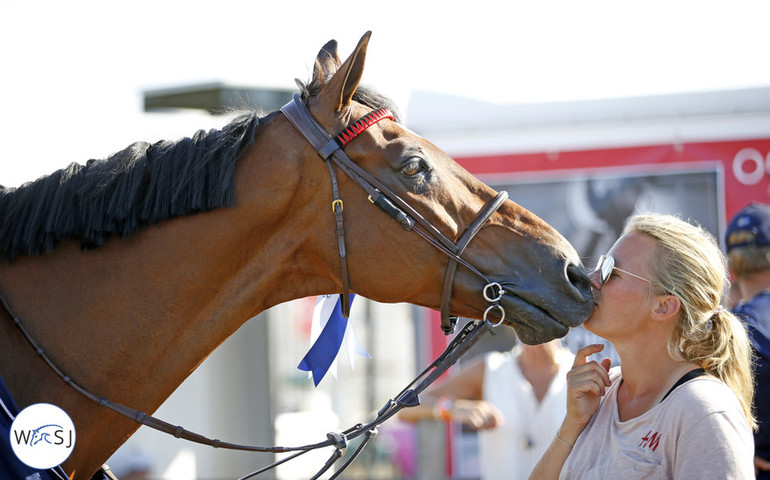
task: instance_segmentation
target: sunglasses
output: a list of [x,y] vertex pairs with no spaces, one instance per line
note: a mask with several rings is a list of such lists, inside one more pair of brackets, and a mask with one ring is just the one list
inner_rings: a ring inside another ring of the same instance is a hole
[[600,283],[602,286],[606,284],[614,270],[618,271],[635,278],[659,287],[668,293],[669,293],[667,289],[658,283],[627,271],[619,268],[615,266],[615,261],[613,257],[608,255],[601,255],[596,267],[595,272],[599,272]]

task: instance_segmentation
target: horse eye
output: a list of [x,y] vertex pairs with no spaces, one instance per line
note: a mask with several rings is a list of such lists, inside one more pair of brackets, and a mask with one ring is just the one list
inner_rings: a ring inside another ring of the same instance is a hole
[[425,166],[422,160],[418,157],[411,157],[404,165],[401,169],[401,172],[405,175],[409,177],[413,177],[425,171]]

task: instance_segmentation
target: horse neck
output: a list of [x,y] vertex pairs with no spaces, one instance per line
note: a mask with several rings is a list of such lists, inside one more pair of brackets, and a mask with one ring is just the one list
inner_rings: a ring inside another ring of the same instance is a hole
[[[152,413],[211,352],[248,319],[274,304],[335,288],[328,276],[330,266],[306,253],[316,229],[310,212],[319,210],[308,199],[294,198],[290,180],[301,177],[298,164],[261,155],[269,137],[252,145],[238,165],[236,207],[182,217],[143,229],[127,241],[115,237],[99,249],[83,252],[75,242],[69,242],[50,254],[18,260],[0,268],[0,291],[40,345],[67,375],[94,394]],[[0,330],[0,372],[21,406],[44,401],[58,404],[74,418],[81,447],[74,452],[71,463],[98,464],[99,459],[94,450],[116,448],[137,426],[131,422],[116,420],[114,414],[85,399],[55,376],[14,328],[10,320],[2,319]],[[291,176],[280,176],[275,170],[291,170]]]

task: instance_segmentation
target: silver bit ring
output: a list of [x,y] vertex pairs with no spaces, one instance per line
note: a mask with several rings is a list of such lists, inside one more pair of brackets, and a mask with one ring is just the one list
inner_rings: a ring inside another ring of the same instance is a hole
[[483,319],[487,322],[490,311],[496,308],[498,309],[501,318],[495,323],[490,321],[493,327],[500,326],[498,325],[502,324],[505,318],[505,310],[500,304],[496,303],[489,306],[484,313]]

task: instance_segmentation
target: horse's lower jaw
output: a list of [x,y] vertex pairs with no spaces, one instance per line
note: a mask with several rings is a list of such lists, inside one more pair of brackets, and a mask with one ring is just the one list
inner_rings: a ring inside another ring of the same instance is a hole
[[514,299],[514,306],[507,305],[505,324],[512,327],[520,341],[529,345],[534,345],[544,343],[554,339],[563,337],[569,332],[569,327],[556,319],[543,309],[518,298]]
[[522,343],[529,345],[536,345],[548,342],[554,339],[563,337],[569,332],[569,327],[555,321],[553,321],[553,328],[540,325],[535,326],[514,320],[513,322],[506,322],[506,324],[511,326],[514,330],[517,336]]

